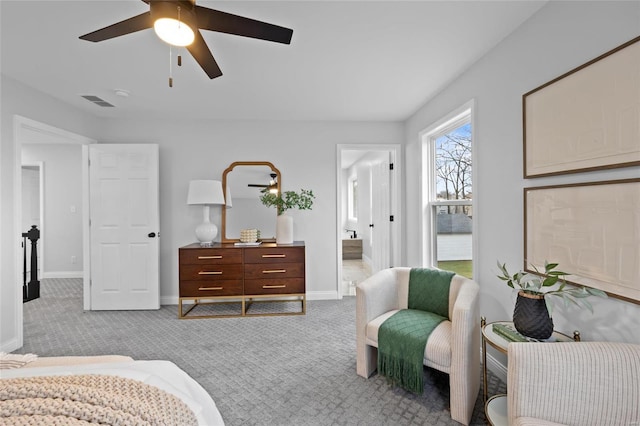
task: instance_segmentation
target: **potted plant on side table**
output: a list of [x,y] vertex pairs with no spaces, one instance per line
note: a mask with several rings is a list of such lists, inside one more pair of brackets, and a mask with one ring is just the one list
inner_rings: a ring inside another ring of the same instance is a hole
[[293,218],[285,213],[288,209],[296,208],[300,210],[311,210],[315,196],[311,190],[300,189],[300,192],[288,191],[281,193],[277,193],[265,192],[261,195],[260,199],[263,204],[268,207],[276,206],[278,214],[276,225],[276,244],[293,244]]
[[502,264],[498,261],[498,265],[501,274],[496,277],[506,282],[509,287],[519,290],[513,315],[513,320],[516,330],[526,336],[538,339],[548,339],[553,332],[553,325],[552,314],[555,300],[562,299],[565,307],[574,304],[579,307],[584,307],[593,313],[593,306],[585,299],[590,296],[607,297],[606,293],[598,289],[593,288],[568,286],[565,277],[571,274],[556,269],[558,264],[545,261],[544,272],[532,265],[533,273],[522,271],[512,274],[507,271],[506,264]]

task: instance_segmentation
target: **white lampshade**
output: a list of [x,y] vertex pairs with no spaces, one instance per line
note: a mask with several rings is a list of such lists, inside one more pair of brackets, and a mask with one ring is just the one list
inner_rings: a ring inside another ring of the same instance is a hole
[[195,36],[194,31],[186,24],[176,19],[168,18],[160,18],[154,22],[154,29],[159,38],[160,38],[167,43],[176,46],[186,46],[193,43]]
[[222,185],[220,181],[210,180],[192,180],[189,185],[188,199],[187,202],[190,205],[204,205],[225,204],[224,195],[222,189]]
[[222,189],[222,185],[220,181],[208,180],[194,180],[190,182],[187,203],[190,205],[203,205],[203,222],[195,229],[196,236],[200,242],[201,246],[210,246],[218,233],[218,229],[216,225],[211,222],[209,217],[210,209],[210,205],[225,204],[224,195]]
[[154,29],[159,38],[171,45],[180,46],[186,46],[192,44],[195,38],[197,27],[197,20],[192,7],[187,7],[179,4],[186,2],[166,1],[152,1],[150,4],[150,15],[151,19],[154,23]]

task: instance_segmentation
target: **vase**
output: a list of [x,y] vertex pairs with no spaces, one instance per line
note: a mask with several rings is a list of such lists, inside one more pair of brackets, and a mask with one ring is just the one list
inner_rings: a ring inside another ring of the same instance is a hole
[[521,291],[518,294],[513,314],[513,320],[516,330],[525,336],[537,339],[547,339],[553,334],[553,323],[552,319],[549,315],[543,295],[537,294],[531,294]]
[[276,244],[293,244],[293,218],[284,213],[277,216],[276,229]]

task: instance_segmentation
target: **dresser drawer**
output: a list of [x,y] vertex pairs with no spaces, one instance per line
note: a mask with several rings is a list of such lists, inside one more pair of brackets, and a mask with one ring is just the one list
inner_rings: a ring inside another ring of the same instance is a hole
[[232,296],[239,295],[240,297],[243,293],[243,284],[242,280],[217,280],[215,281],[182,281],[180,284],[180,297],[199,297]]
[[231,264],[235,263],[240,264],[242,263],[242,250],[238,249],[227,249],[205,248],[200,249],[181,249],[179,252],[179,259],[180,265],[195,264]]
[[207,280],[222,280],[237,279],[241,280],[243,277],[243,269],[242,264],[204,264],[200,265],[186,264],[180,265],[179,276],[180,281]]
[[245,280],[244,291],[245,295],[285,294],[305,293],[305,285],[304,278],[284,278],[282,279],[251,279]]
[[245,264],[244,279],[270,279],[293,278],[304,278],[304,263],[270,263],[268,264]]
[[245,250],[245,263],[251,264],[256,263],[304,263],[305,256],[304,247],[273,247],[271,248],[249,248]]

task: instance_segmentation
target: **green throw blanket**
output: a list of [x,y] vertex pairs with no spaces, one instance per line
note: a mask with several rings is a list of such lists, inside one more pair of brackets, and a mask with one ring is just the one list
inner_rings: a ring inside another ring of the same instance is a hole
[[448,318],[448,304],[450,283],[454,273],[435,269],[421,269],[415,268],[410,271],[408,309],[399,311],[383,322],[378,333],[378,372],[389,379],[391,383],[396,384],[409,391],[420,394],[423,392],[423,360],[426,343],[431,333],[440,323]]

